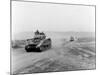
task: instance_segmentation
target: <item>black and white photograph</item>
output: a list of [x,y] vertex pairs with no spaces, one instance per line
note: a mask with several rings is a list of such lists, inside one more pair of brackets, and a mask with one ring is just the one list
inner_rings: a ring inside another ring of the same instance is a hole
[[95,5],[88,5],[74,4],[46,2],[17,0],[12,0],[11,3],[11,74],[14,75],[18,75],[23,74],[21,75],[28,74],[40,73],[59,72],[75,71],[88,70],[95,70],[96,68],[96,27],[96,17],[95,19],[96,13],[96,9]]

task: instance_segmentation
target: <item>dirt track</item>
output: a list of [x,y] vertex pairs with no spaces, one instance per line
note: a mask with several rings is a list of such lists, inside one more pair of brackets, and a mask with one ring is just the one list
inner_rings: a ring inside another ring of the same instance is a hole
[[[13,48],[12,55],[12,70],[14,74],[19,73],[28,73],[43,72],[58,71],[67,71],[71,70],[86,69],[94,69],[95,67],[95,52],[94,52],[87,50],[88,51],[84,50],[83,51],[82,53],[81,49],[80,49],[76,49],[71,52],[72,48],[76,47],[78,48],[78,46],[80,46],[75,43],[68,43],[64,45],[66,46],[62,45],[65,43],[61,41],[63,40],[58,41],[58,40],[55,41],[53,41],[53,47],[50,49],[46,51],[39,53],[34,52],[30,53],[27,53],[24,48],[14,49]],[[75,52],[80,53],[75,55],[74,56],[73,51],[74,51],[75,51],[74,54]],[[90,55],[91,55],[91,58],[87,57]],[[78,52],[76,51],[79,50]]]

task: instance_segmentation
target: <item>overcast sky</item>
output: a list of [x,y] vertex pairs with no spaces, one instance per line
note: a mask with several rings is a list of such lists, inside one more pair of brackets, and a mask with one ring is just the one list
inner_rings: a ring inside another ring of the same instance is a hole
[[72,5],[53,4],[42,3],[26,2],[21,2],[13,1],[12,4],[12,32],[15,33],[30,31],[34,31],[34,30],[38,29],[42,31],[63,31],[61,32],[70,31],[78,31],[91,32],[95,31],[95,8],[91,6],[92,7],[88,6],[84,6]]

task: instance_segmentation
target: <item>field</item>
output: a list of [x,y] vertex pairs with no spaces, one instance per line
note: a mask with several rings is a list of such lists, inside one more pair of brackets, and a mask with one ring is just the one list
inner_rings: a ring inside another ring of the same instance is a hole
[[[48,37],[50,37],[52,40],[52,48],[46,51],[42,52],[33,52],[27,53],[24,48],[25,46],[25,39],[30,37],[25,37],[30,35],[31,35],[30,38],[34,35],[30,34],[26,35],[26,34],[17,36],[21,39],[18,39],[11,44],[13,44],[16,46],[12,47],[11,53],[12,51],[12,74],[17,74],[34,73],[39,73],[50,72],[67,71],[84,70],[88,70],[97,68],[96,67],[95,56],[96,58],[95,41],[95,37],[93,32],[93,36],[92,33],[71,33],[73,32],[68,33],[64,33],[60,32],[56,33],[57,32],[53,33],[52,32],[50,33],[46,33]],[[69,40],[70,35],[75,37],[75,41],[71,42]],[[24,37],[22,37],[23,35]]]

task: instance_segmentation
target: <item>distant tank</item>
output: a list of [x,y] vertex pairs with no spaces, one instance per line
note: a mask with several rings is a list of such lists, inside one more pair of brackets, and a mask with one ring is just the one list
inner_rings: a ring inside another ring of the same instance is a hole
[[26,46],[25,45],[25,50],[28,52],[40,52],[51,48],[51,38],[46,38],[46,36],[43,32],[39,32],[38,30],[34,33],[34,37],[31,39],[27,39]]
[[71,36],[70,38],[70,42],[74,41],[74,37]]

